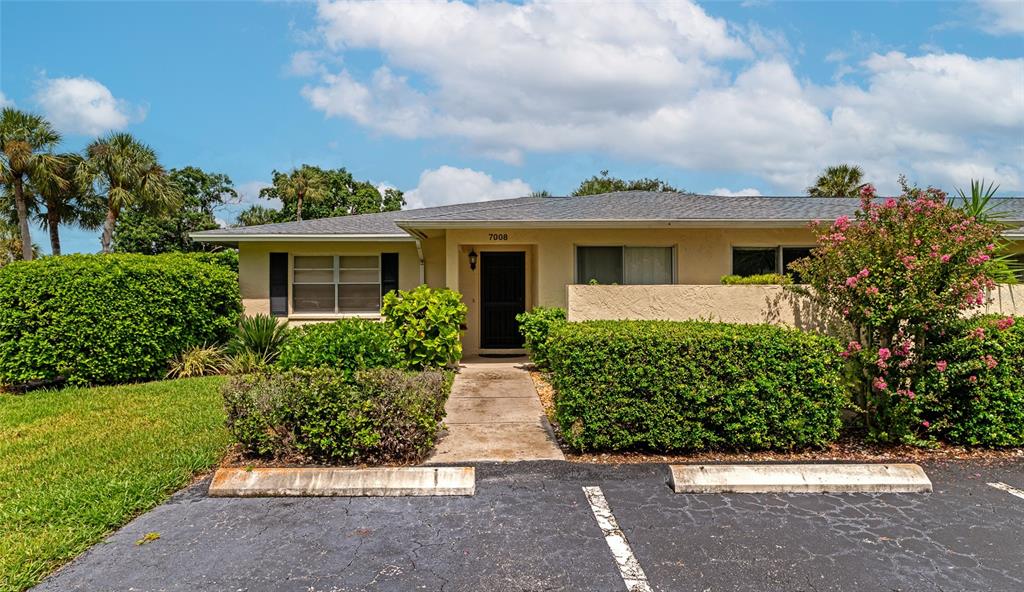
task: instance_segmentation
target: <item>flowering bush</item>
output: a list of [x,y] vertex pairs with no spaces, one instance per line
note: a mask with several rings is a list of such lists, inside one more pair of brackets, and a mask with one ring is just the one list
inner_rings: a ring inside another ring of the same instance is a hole
[[932,360],[924,376],[925,391],[935,394],[928,399],[922,412],[928,433],[957,444],[991,446],[1024,446],[1024,321],[1013,317],[986,316],[961,322],[935,338],[937,345],[930,350]]
[[792,266],[815,290],[816,298],[848,320],[854,335],[843,354],[856,365],[864,385],[858,402],[873,440],[919,443],[929,427],[921,415],[924,392],[920,389],[924,373],[935,370],[927,353],[932,335],[956,323],[964,311],[982,305],[998,271],[993,259],[1001,229],[948,204],[945,193],[937,189],[906,188],[900,197],[877,200],[873,186],[867,186],[861,191],[862,203],[853,220],[843,216],[831,224],[815,224],[818,245],[809,257]]

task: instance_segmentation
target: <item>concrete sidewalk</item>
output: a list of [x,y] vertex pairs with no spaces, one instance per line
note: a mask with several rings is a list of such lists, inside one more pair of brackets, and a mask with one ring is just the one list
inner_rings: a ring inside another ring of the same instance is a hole
[[564,460],[564,456],[556,443],[531,379],[524,367],[527,358],[503,359],[472,358],[463,362],[454,382],[451,395],[446,406],[446,431],[426,464],[444,464],[491,461]]

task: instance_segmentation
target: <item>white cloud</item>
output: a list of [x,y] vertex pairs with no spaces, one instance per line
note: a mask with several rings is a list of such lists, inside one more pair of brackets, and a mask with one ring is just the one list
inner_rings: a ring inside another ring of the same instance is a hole
[[319,74],[325,74],[327,70],[323,63],[324,54],[319,51],[304,50],[293,53],[288,65],[285,68],[285,73],[292,76],[303,77],[307,77]]
[[145,118],[145,109],[116,98],[107,87],[95,80],[84,77],[66,77],[50,79],[45,78],[40,81],[38,90],[34,97],[46,117],[62,132],[98,135],[108,131],[124,129],[129,123],[141,121]]
[[1019,0],[977,0],[980,10],[980,25],[983,30],[995,35],[1018,34],[1024,33],[1024,4]]
[[755,188],[746,188],[734,191],[727,188],[715,188],[710,191],[710,195],[729,197],[731,197],[762,196],[761,192]]
[[[1024,76],[1023,59],[986,59],[946,53],[876,53],[860,63],[845,64],[846,55],[835,51],[826,58],[840,65],[835,83],[825,87],[799,79],[786,56],[792,52],[783,36],[751,25],[739,26],[711,17],[693,3],[653,4],[629,1],[587,5],[541,1],[522,4],[424,1],[411,3],[322,2],[318,12],[324,50],[343,54],[347,50],[375,50],[382,54],[383,65],[366,76],[343,69],[322,74],[301,91],[313,107],[328,116],[350,119],[370,129],[402,138],[450,138],[464,142],[476,154],[518,165],[529,152],[585,151],[665,163],[691,170],[752,173],[782,191],[802,191],[822,167],[839,162],[859,163],[883,190],[895,189],[896,176],[902,171],[933,184],[967,183],[960,175],[967,170],[994,172],[1005,190],[1024,188],[1024,148],[1019,139],[1024,120],[1024,86],[1008,83]],[[843,82],[845,74],[858,72],[858,84]]]
[[496,181],[486,173],[467,168],[458,168],[445,165],[435,169],[426,170],[421,173],[417,187],[406,192],[404,196],[409,208],[416,208],[451,204],[455,203],[484,201],[507,198],[528,196],[531,192],[530,186],[520,179]]
[[260,189],[272,186],[269,182],[254,180],[239,184],[236,188],[238,196],[238,202],[242,204],[256,204],[276,208],[282,205],[279,200],[270,200],[259,197]]
[[14,107],[14,101],[7,98],[3,91],[0,91],[0,108],[7,107]]

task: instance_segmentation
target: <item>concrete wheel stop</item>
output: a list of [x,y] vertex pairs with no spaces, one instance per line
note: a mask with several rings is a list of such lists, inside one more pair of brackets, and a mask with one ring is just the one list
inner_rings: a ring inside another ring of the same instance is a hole
[[931,481],[920,466],[913,464],[838,464],[794,464],[670,465],[671,485],[675,493],[923,493],[932,491]]
[[381,467],[363,468],[314,467],[310,468],[221,468],[216,471],[209,489],[210,497],[347,496],[471,496],[475,494],[475,469],[471,467]]

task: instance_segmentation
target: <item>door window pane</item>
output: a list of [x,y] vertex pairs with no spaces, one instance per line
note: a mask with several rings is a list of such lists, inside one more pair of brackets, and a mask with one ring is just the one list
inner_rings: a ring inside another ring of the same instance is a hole
[[630,285],[640,284],[644,285],[673,284],[672,262],[673,256],[672,247],[625,247],[624,254],[624,283]]
[[774,248],[749,248],[735,247],[733,251],[733,275],[746,276],[777,273],[778,269],[777,258],[778,250]]
[[623,284],[623,252],[622,247],[577,247],[577,283],[584,284],[595,282],[601,284]]

